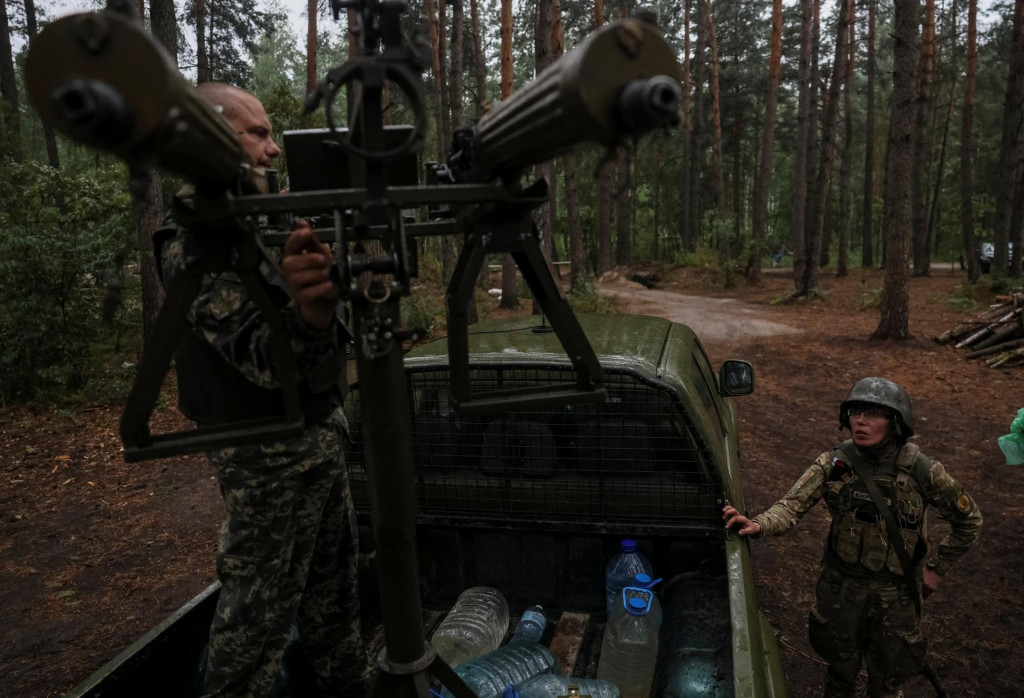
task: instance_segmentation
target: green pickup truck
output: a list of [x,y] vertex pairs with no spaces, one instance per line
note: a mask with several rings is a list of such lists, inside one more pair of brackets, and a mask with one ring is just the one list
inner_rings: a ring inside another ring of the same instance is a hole
[[[594,677],[605,620],[604,568],[623,538],[634,538],[663,581],[658,590],[665,613],[652,698],[719,697],[779,698],[787,694],[776,637],[757,606],[748,545],[723,529],[721,511],[725,497],[743,511],[744,499],[739,471],[739,421],[732,397],[753,390],[753,371],[747,362],[728,360],[716,374],[694,332],[684,325],[653,317],[606,315],[578,318],[601,363],[607,398],[602,404],[576,404],[545,410],[473,416],[460,415],[450,403],[447,344],[443,339],[422,346],[405,356],[416,470],[418,556],[426,637],[463,589],[481,584],[503,590],[513,616],[534,603],[546,608],[549,626],[544,637],[565,676]],[[204,643],[218,592],[215,584],[68,694],[75,697],[198,696]],[[573,383],[573,370],[554,334],[536,316],[475,325],[469,329],[472,389],[485,390]],[[349,464],[352,490],[363,525],[369,524],[368,486],[363,457],[359,389],[355,384],[345,407],[353,430]],[[369,644],[380,643],[380,605],[373,595],[372,565],[361,588]],[[282,671],[280,696],[303,696],[304,668],[296,652]]]

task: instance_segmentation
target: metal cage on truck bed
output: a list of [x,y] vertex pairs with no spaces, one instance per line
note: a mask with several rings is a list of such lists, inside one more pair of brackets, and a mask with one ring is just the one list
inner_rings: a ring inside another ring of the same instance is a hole
[[[723,491],[706,444],[670,387],[621,369],[604,372],[608,398],[603,404],[570,405],[553,409],[475,416],[459,415],[449,403],[449,377],[445,366],[408,367],[407,376],[413,435],[421,564],[426,601],[449,602],[465,587],[483,583],[504,589],[511,600],[595,611],[603,607],[603,590],[593,580],[602,578],[604,563],[623,537],[635,537],[662,575],[693,569],[693,559],[708,560],[706,545],[722,538],[719,524]],[[568,366],[475,364],[471,373],[474,390],[482,391],[574,382],[574,374]],[[348,456],[350,485],[361,520],[368,521],[370,507],[357,388],[346,405],[354,440]]]

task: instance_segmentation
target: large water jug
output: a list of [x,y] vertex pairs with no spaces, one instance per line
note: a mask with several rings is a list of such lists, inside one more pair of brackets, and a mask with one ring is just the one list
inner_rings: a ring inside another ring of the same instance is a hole
[[650,602],[653,591],[634,588],[636,593],[630,597],[625,614],[618,614],[615,620],[605,628],[598,668],[597,678],[612,682],[619,688],[622,698],[647,698],[650,692],[658,651],[658,633],[649,616]]
[[605,680],[568,677],[552,674],[542,674],[528,680],[518,687],[519,698],[557,698],[563,696],[591,696],[591,698],[621,698],[619,689],[612,683]]
[[[541,606],[532,606],[524,612],[509,643],[485,655],[478,657],[456,667],[455,672],[479,698],[500,698],[510,683],[518,686],[536,675],[553,672],[556,668],[556,661],[546,646],[539,642],[546,626],[546,616]],[[447,687],[441,695],[445,698],[453,698]]]
[[631,597],[636,596],[636,589],[644,589],[651,592],[651,608],[649,612],[651,616],[651,621],[656,629],[661,627],[661,620],[663,616],[661,608],[661,603],[658,599],[658,594],[654,592],[654,586],[663,580],[659,579],[651,579],[650,575],[638,574],[633,579],[633,583],[628,586],[622,588],[618,601],[612,609],[612,613],[608,620],[609,625],[615,621],[616,617],[624,613]]
[[636,574],[645,574],[651,577],[653,573],[651,564],[637,549],[636,541],[632,539],[623,539],[620,545],[620,550],[609,562],[606,569],[606,612],[609,619],[615,607],[620,601],[621,590],[633,583]]
[[728,586],[724,578],[693,572],[677,575],[668,583],[662,593],[664,620],[659,637],[659,653],[653,685],[653,694],[662,698],[730,698],[734,695]]
[[508,629],[509,617],[507,602],[499,590],[489,587],[472,587],[461,593],[454,605],[432,636],[431,643],[437,653],[452,667],[496,649],[501,643]]

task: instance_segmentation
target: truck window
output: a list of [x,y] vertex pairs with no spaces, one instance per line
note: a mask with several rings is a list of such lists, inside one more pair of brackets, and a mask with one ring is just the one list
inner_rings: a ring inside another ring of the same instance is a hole
[[[448,402],[448,373],[442,369],[408,372],[420,517],[470,517],[481,520],[565,521],[584,526],[606,526],[609,521],[621,523],[658,521],[670,528],[700,527],[717,520],[716,483],[706,446],[669,390],[624,374],[606,375],[608,398],[604,404],[566,406],[549,410],[476,416],[459,416]],[[570,369],[492,368],[473,371],[474,390],[506,388],[574,380]],[[358,391],[353,391],[346,408],[353,430],[349,464],[353,494],[358,507],[366,505],[366,481],[359,424]]]

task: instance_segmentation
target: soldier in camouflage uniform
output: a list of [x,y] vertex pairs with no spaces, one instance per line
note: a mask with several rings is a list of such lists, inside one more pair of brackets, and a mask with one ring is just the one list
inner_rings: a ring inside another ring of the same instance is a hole
[[[319,696],[364,696],[368,665],[361,638],[357,585],[357,531],[342,450],[346,426],[341,406],[344,358],[336,312],[339,291],[329,279],[330,251],[317,241],[308,223],[300,223],[286,241],[280,264],[281,277],[263,284],[285,319],[300,378],[299,388],[307,427],[302,435],[280,442],[221,449],[207,454],[219,482],[226,512],[217,559],[217,574],[222,586],[210,637],[204,696],[211,697],[267,697],[278,673],[292,627],[297,627],[302,649],[317,672]],[[283,414],[283,401],[270,350],[270,328],[235,273],[205,274],[200,291],[188,314],[189,329],[176,355],[180,411],[201,426]],[[199,86],[200,93],[221,108],[254,165],[266,168],[279,153],[265,112],[258,99],[237,88],[212,83]],[[188,253],[183,232],[172,224],[156,232],[155,246],[165,284],[185,266]]]
[[[940,463],[924,456],[916,445],[906,441],[914,432],[911,404],[905,389],[890,380],[875,377],[858,380],[839,409],[840,426],[851,431],[851,439],[820,455],[786,495],[764,513],[749,519],[727,503],[722,512],[727,525],[743,536],[779,535],[788,531],[824,496],[831,516],[831,528],[809,620],[810,643],[828,664],[825,697],[855,697],[857,677],[863,662],[867,665],[869,697],[900,697],[902,681],[921,672],[927,642],[921,633],[918,596],[922,585],[925,598],[934,590],[951,565],[969,549],[980,533],[982,518],[976,503]],[[899,527],[902,540],[892,541],[872,496],[851,465],[854,461],[877,484]],[[932,504],[952,528],[926,566],[921,563],[929,557],[926,511]],[[914,568],[916,584],[909,584],[894,546],[903,545]]]

